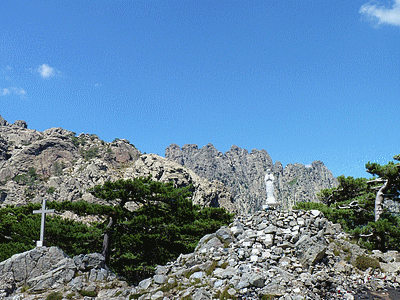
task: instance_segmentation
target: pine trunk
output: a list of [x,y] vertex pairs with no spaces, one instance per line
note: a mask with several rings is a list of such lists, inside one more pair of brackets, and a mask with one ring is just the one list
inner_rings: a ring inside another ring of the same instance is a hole
[[105,263],[108,264],[109,262],[110,256],[110,252],[111,236],[112,231],[114,224],[114,217],[112,216],[110,216],[109,222],[106,229],[104,236],[102,248],[102,254],[105,258]]
[[390,179],[388,179],[379,190],[376,195],[375,204],[375,222],[377,222],[380,218],[381,215],[383,211],[384,194],[387,192],[390,187],[391,184]]

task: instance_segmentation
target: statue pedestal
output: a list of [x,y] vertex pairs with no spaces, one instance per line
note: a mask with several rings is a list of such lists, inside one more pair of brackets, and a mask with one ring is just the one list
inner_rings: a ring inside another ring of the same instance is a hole
[[279,205],[279,204],[274,197],[269,197],[268,199],[267,197],[266,203],[262,206],[263,210],[272,210],[276,209]]

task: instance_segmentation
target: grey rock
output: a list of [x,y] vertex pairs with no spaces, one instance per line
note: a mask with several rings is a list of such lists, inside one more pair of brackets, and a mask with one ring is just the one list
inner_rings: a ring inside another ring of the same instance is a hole
[[215,269],[213,273],[214,276],[218,278],[225,279],[229,279],[233,277],[237,272],[238,271],[234,268],[229,266],[228,267],[224,269],[220,268]]
[[275,282],[268,283],[262,290],[261,294],[264,295],[274,295],[281,296],[285,294],[285,289],[278,282],[274,281]]
[[161,266],[159,265],[157,266],[156,267],[155,274],[158,275],[165,275],[169,272],[169,268],[165,266]]
[[168,277],[164,275],[154,275],[153,278],[154,282],[158,284],[162,284],[166,282],[168,279]]
[[16,127],[22,128],[26,129],[28,127],[26,122],[22,120],[17,120],[13,125]]
[[[25,121],[16,121],[12,126],[2,118],[0,118],[0,208],[9,204],[20,205],[30,202],[41,202],[45,196],[48,201],[74,201],[83,200],[94,203],[105,204],[104,200],[97,199],[87,192],[88,189],[109,180],[114,181],[121,179],[152,175],[154,180],[165,182],[173,181],[176,187],[193,186],[193,194],[192,199],[194,203],[203,206],[223,207],[232,212],[236,212],[232,195],[220,181],[211,181],[201,177],[191,170],[184,167],[177,163],[153,154],[142,155],[128,140],[119,139],[109,143],[103,141],[95,135],[89,134],[81,134],[77,136],[73,132],[60,128],[51,128],[41,132],[34,130],[28,129]],[[26,183],[21,181],[17,183],[11,179],[18,175],[27,174],[29,168],[34,168],[39,177],[47,180],[36,180],[32,193],[33,199],[25,197]],[[49,188],[53,189],[52,193],[48,193]]]
[[8,124],[8,123],[0,114],[0,126],[7,126]]
[[261,274],[257,274],[251,273],[248,279],[250,285],[255,287],[260,288],[264,287],[265,279]]
[[192,274],[189,278],[192,279],[200,279],[204,277],[205,273],[202,271],[198,271],[200,272],[196,272]]
[[231,230],[228,228],[220,228],[216,233],[217,238],[224,243],[231,243],[233,240],[232,233],[231,235]]
[[203,288],[198,288],[193,295],[193,300],[210,300],[212,299],[212,295],[207,291]]
[[309,235],[304,235],[300,237],[300,238],[296,244],[295,244],[297,256],[304,267],[308,268],[308,267],[313,265],[319,261],[323,258],[327,249],[327,246],[323,244],[314,242]]
[[152,282],[152,278],[147,278],[149,279],[145,279],[140,282],[139,281],[138,287],[143,290],[144,290],[148,289]]
[[[91,281],[104,282],[111,278],[115,280],[115,276],[104,264],[104,259],[101,259],[98,254],[91,254],[79,256],[73,259],[68,256],[60,249],[56,247],[39,247],[23,253],[17,254],[6,260],[0,263],[0,294],[9,295],[13,294],[17,289],[21,289],[22,285],[27,285],[30,292],[41,292],[62,287],[67,286],[73,291],[81,290],[84,287],[83,276]],[[76,276],[79,271],[82,276]]]
[[155,292],[152,296],[151,294],[151,298],[152,300],[161,299],[163,298],[164,294],[162,291],[159,291]]
[[266,197],[264,178],[267,169],[272,169],[276,179],[274,183],[274,191],[275,197],[284,209],[291,208],[294,203],[294,198],[297,201],[311,201],[318,202],[317,193],[324,188],[330,188],[338,185],[337,180],[321,161],[314,161],[310,166],[306,166],[299,164],[290,164],[284,168],[279,161],[274,165],[268,153],[264,150],[259,150],[253,149],[250,153],[246,150],[233,145],[230,150],[223,154],[216,149],[211,143],[199,149],[197,145],[187,144],[180,148],[177,144],[172,144],[165,150],[165,157],[191,169],[200,176],[213,180],[218,180],[225,184],[233,195],[235,204],[239,213],[243,214],[261,209],[263,202]]
[[[354,256],[365,254],[365,250],[348,242],[348,236],[326,220],[323,215],[316,212],[290,211],[261,211],[252,215],[238,216],[228,228],[222,228],[219,233],[209,234],[203,238],[200,246],[192,253],[180,255],[177,260],[170,262],[165,266],[157,266],[155,275],[142,281],[135,287],[130,287],[114,275],[103,263],[102,257],[97,254],[79,255],[71,259],[56,248],[44,248],[17,256],[7,262],[0,263],[2,270],[0,277],[0,299],[9,300],[20,295],[20,299],[35,300],[33,292],[38,291],[45,297],[52,291],[60,291],[65,299],[69,293],[81,290],[98,292],[97,299],[125,300],[135,293],[141,299],[181,299],[189,296],[193,299],[211,299],[218,292],[226,291],[239,299],[259,299],[264,295],[278,295],[280,300],[287,299],[353,299],[362,298],[360,292],[365,289],[378,292],[383,289],[398,289],[400,278],[398,264],[399,254],[394,251],[385,252],[373,251],[372,257],[378,258],[381,262],[381,269],[361,271],[352,266],[347,253],[354,251]],[[264,231],[278,221],[282,221],[282,228],[277,228],[274,234],[277,237],[268,244],[262,242],[267,235]],[[326,230],[320,228],[320,224],[333,228],[337,234],[330,236],[330,243],[326,238]],[[230,234],[231,242],[223,247],[217,247],[221,243],[218,236],[222,237]],[[298,240],[295,245],[290,245],[292,231],[298,231]],[[28,293],[22,291],[22,282],[28,282],[30,286]],[[243,230],[242,234],[236,236],[233,228],[239,225]],[[49,263],[49,257],[58,257],[57,261]],[[300,217],[304,219],[304,224],[298,221]],[[340,249],[339,253],[334,254],[335,249]]]
[[76,277],[69,282],[68,285],[70,287],[72,291],[78,291],[82,290],[83,286],[83,280],[82,276],[78,276],[80,277]]
[[82,261],[83,264],[85,269],[101,268],[105,268],[105,260],[104,256],[98,253],[92,253],[83,256]]
[[[224,245],[221,241],[220,239],[215,236],[207,240],[202,244],[199,243],[199,244],[196,249],[203,251],[205,251],[211,248],[215,248],[224,247]],[[200,248],[199,246],[200,244]]]

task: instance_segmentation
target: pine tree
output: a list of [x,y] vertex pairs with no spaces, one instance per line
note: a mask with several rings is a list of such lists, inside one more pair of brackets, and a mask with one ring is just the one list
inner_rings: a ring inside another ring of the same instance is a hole
[[[147,206],[159,203],[168,204],[175,217],[179,219],[179,212],[183,208],[176,206],[180,199],[186,198],[191,194],[189,190],[190,187],[182,188],[174,188],[172,182],[168,183],[157,182],[152,180],[150,176],[125,180],[121,179],[114,182],[108,181],[89,190],[94,196],[105,200],[110,203],[117,200],[117,210],[110,213],[108,217],[108,224],[104,235],[102,251],[102,255],[106,258],[106,262],[108,262],[110,257],[110,247],[112,235],[115,226],[123,214],[128,212],[128,211],[125,205],[129,202],[133,202],[137,205],[142,205]],[[158,207],[162,210],[166,207]]]
[[[400,185],[400,163],[395,163],[391,161],[385,165],[381,165],[377,163],[373,163],[369,162],[366,164],[367,172],[371,174],[379,177],[379,178],[369,181],[369,183],[374,184],[382,184],[377,190],[376,194],[375,203],[375,223],[379,220],[383,212],[384,199],[388,197],[395,200],[398,200]],[[400,155],[392,157],[396,160],[400,160]]]

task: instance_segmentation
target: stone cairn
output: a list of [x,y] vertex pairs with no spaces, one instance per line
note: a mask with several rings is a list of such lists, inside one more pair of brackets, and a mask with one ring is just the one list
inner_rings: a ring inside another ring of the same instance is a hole
[[[365,250],[350,241],[349,237],[343,232],[338,224],[332,224],[318,211],[285,211],[270,210],[258,212],[252,215],[237,217],[232,224],[202,238],[193,253],[180,255],[178,259],[163,266],[157,266],[155,275],[142,281],[136,286],[128,286],[122,279],[115,276],[104,264],[104,259],[98,254],[69,258],[60,250],[44,247],[39,248],[20,254],[0,263],[0,293],[3,286],[1,300],[45,299],[50,292],[59,292],[67,299],[126,300],[130,299],[155,300],[189,299],[194,300],[235,299],[278,299],[283,300],[328,299],[374,299],[369,297],[371,293],[385,290],[394,291],[399,290],[400,274],[400,255],[394,251],[383,253],[375,251],[369,256],[380,260],[380,269],[367,268],[364,272],[354,267],[357,257],[367,254]],[[81,296],[83,291],[95,291],[95,296]],[[400,299],[398,298],[377,298],[381,299]]]
[[313,299],[364,299],[369,291],[375,291],[387,288],[398,289],[400,278],[400,257],[396,251],[384,254],[375,250],[373,256],[383,261],[380,266],[388,272],[370,269],[362,271],[353,266],[357,256],[366,254],[365,250],[348,241],[348,237],[341,229],[340,225],[330,223],[318,210],[282,212],[271,210],[261,211],[251,216],[239,217],[228,227],[219,229],[216,233],[207,235],[201,239],[194,253],[182,255],[174,262],[158,267],[155,276],[144,280],[131,291],[137,295],[143,294],[138,299],[191,299],[195,300],[210,299],[271,299],[290,300]]

